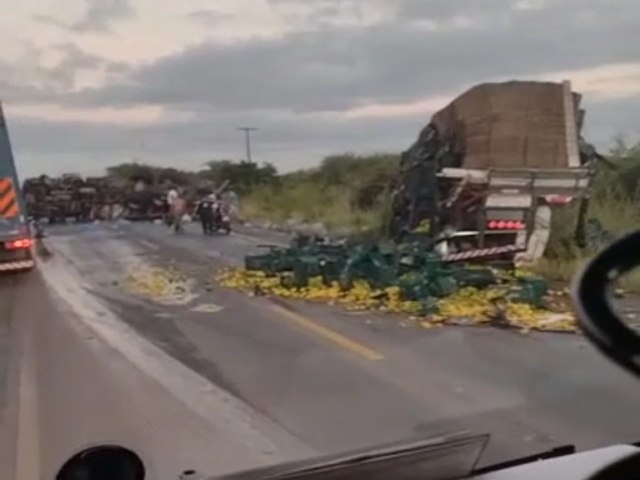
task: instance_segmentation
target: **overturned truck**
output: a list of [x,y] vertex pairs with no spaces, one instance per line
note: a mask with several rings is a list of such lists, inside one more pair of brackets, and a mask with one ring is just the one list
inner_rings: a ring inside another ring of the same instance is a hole
[[98,220],[110,220],[121,218],[132,220],[149,220],[162,218],[166,210],[166,188],[161,186],[131,185],[127,181],[123,182],[109,177],[91,177],[83,178],[74,174],[66,174],[56,178],[43,176],[27,179],[23,186],[28,214],[35,219],[46,219],[50,224],[63,223],[71,219],[77,222],[84,222]]
[[392,213],[389,230],[396,239],[412,236],[425,236],[438,242],[441,251],[449,261],[468,261],[473,259],[504,258],[534,261],[542,256],[549,238],[552,212],[554,207],[577,203],[581,206],[576,222],[576,229],[582,229],[597,153],[580,135],[585,114],[580,108],[580,96],[572,91],[569,81],[561,83],[512,81],[504,83],[486,83],[472,88],[451,102],[448,106],[434,114],[429,124],[421,131],[417,140],[402,156],[399,182],[393,197]]

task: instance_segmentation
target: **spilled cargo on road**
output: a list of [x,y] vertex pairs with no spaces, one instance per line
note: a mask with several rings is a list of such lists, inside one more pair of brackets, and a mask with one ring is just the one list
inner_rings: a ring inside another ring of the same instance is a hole
[[513,265],[539,261],[549,240],[553,210],[576,202],[580,207],[575,223],[576,239],[583,238],[592,229],[585,219],[596,162],[602,158],[580,135],[586,112],[580,109],[581,95],[572,92],[570,82],[508,82],[483,84],[470,89],[434,115],[402,157],[385,234],[386,242],[313,243],[302,239],[286,249],[274,248],[266,254],[247,256],[245,270],[225,271],[219,279],[227,286],[252,289],[260,293],[346,304],[352,308],[399,312],[431,319],[424,326],[445,322],[481,324],[490,323],[527,329],[575,331],[575,323],[565,304],[558,312],[557,302],[547,302],[551,292],[543,279],[520,272]]
[[489,265],[469,265],[449,261],[420,240],[397,244],[391,242],[341,243],[329,243],[306,237],[298,237],[289,248],[273,247],[266,253],[245,257],[245,269],[224,269],[217,278],[223,286],[244,290],[251,295],[266,295],[320,302],[343,306],[350,310],[375,311],[408,315],[425,328],[445,324],[468,325],[489,325],[519,329],[524,331],[535,330],[573,332],[575,327],[574,317],[548,300],[554,300],[554,293],[544,279],[503,264]]

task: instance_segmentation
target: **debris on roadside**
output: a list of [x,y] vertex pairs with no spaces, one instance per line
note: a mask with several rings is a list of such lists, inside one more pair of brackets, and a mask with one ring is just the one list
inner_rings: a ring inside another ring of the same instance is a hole
[[194,293],[193,280],[172,269],[165,269],[141,265],[137,265],[130,269],[126,276],[125,285],[131,293],[141,296],[158,303],[165,305],[184,305],[189,303],[198,296]]
[[366,243],[352,245],[312,243],[298,240],[289,248],[272,247],[269,253],[245,257],[245,269],[233,268],[222,270],[216,278],[222,286],[246,291],[252,296],[271,295],[286,298],[307,300],[342,306],[351,311],[375,311],[410,315],[421,319],[421,324],[425,329],[435,325],[486,325],[529,330],[576,332],[575,319],[566,311],[558,311],[557,304],[547,305],[553,298],[545,280],[522,271],[501,269],[485,266],[451,264],[444,262],[438,254],[416,243],[398,245]]

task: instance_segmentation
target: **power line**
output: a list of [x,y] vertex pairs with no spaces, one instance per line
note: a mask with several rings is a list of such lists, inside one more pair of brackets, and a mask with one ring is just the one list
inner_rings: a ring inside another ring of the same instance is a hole
[[250,162],[252,161],[251,154],[251,133],[252,131],[256,131],[259,129],[255,127],[237,127],[237,130],[246,132],[245,133],[246,149],[246,153],[247,161]]

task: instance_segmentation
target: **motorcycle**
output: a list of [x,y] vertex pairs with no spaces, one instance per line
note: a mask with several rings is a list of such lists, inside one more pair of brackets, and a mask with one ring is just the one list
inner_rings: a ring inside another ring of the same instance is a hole
[[227,235],[231,233],[231,218],[223,208],[222,204],[219,201],[214,204],[214,218],[213,231],[220,231]]

